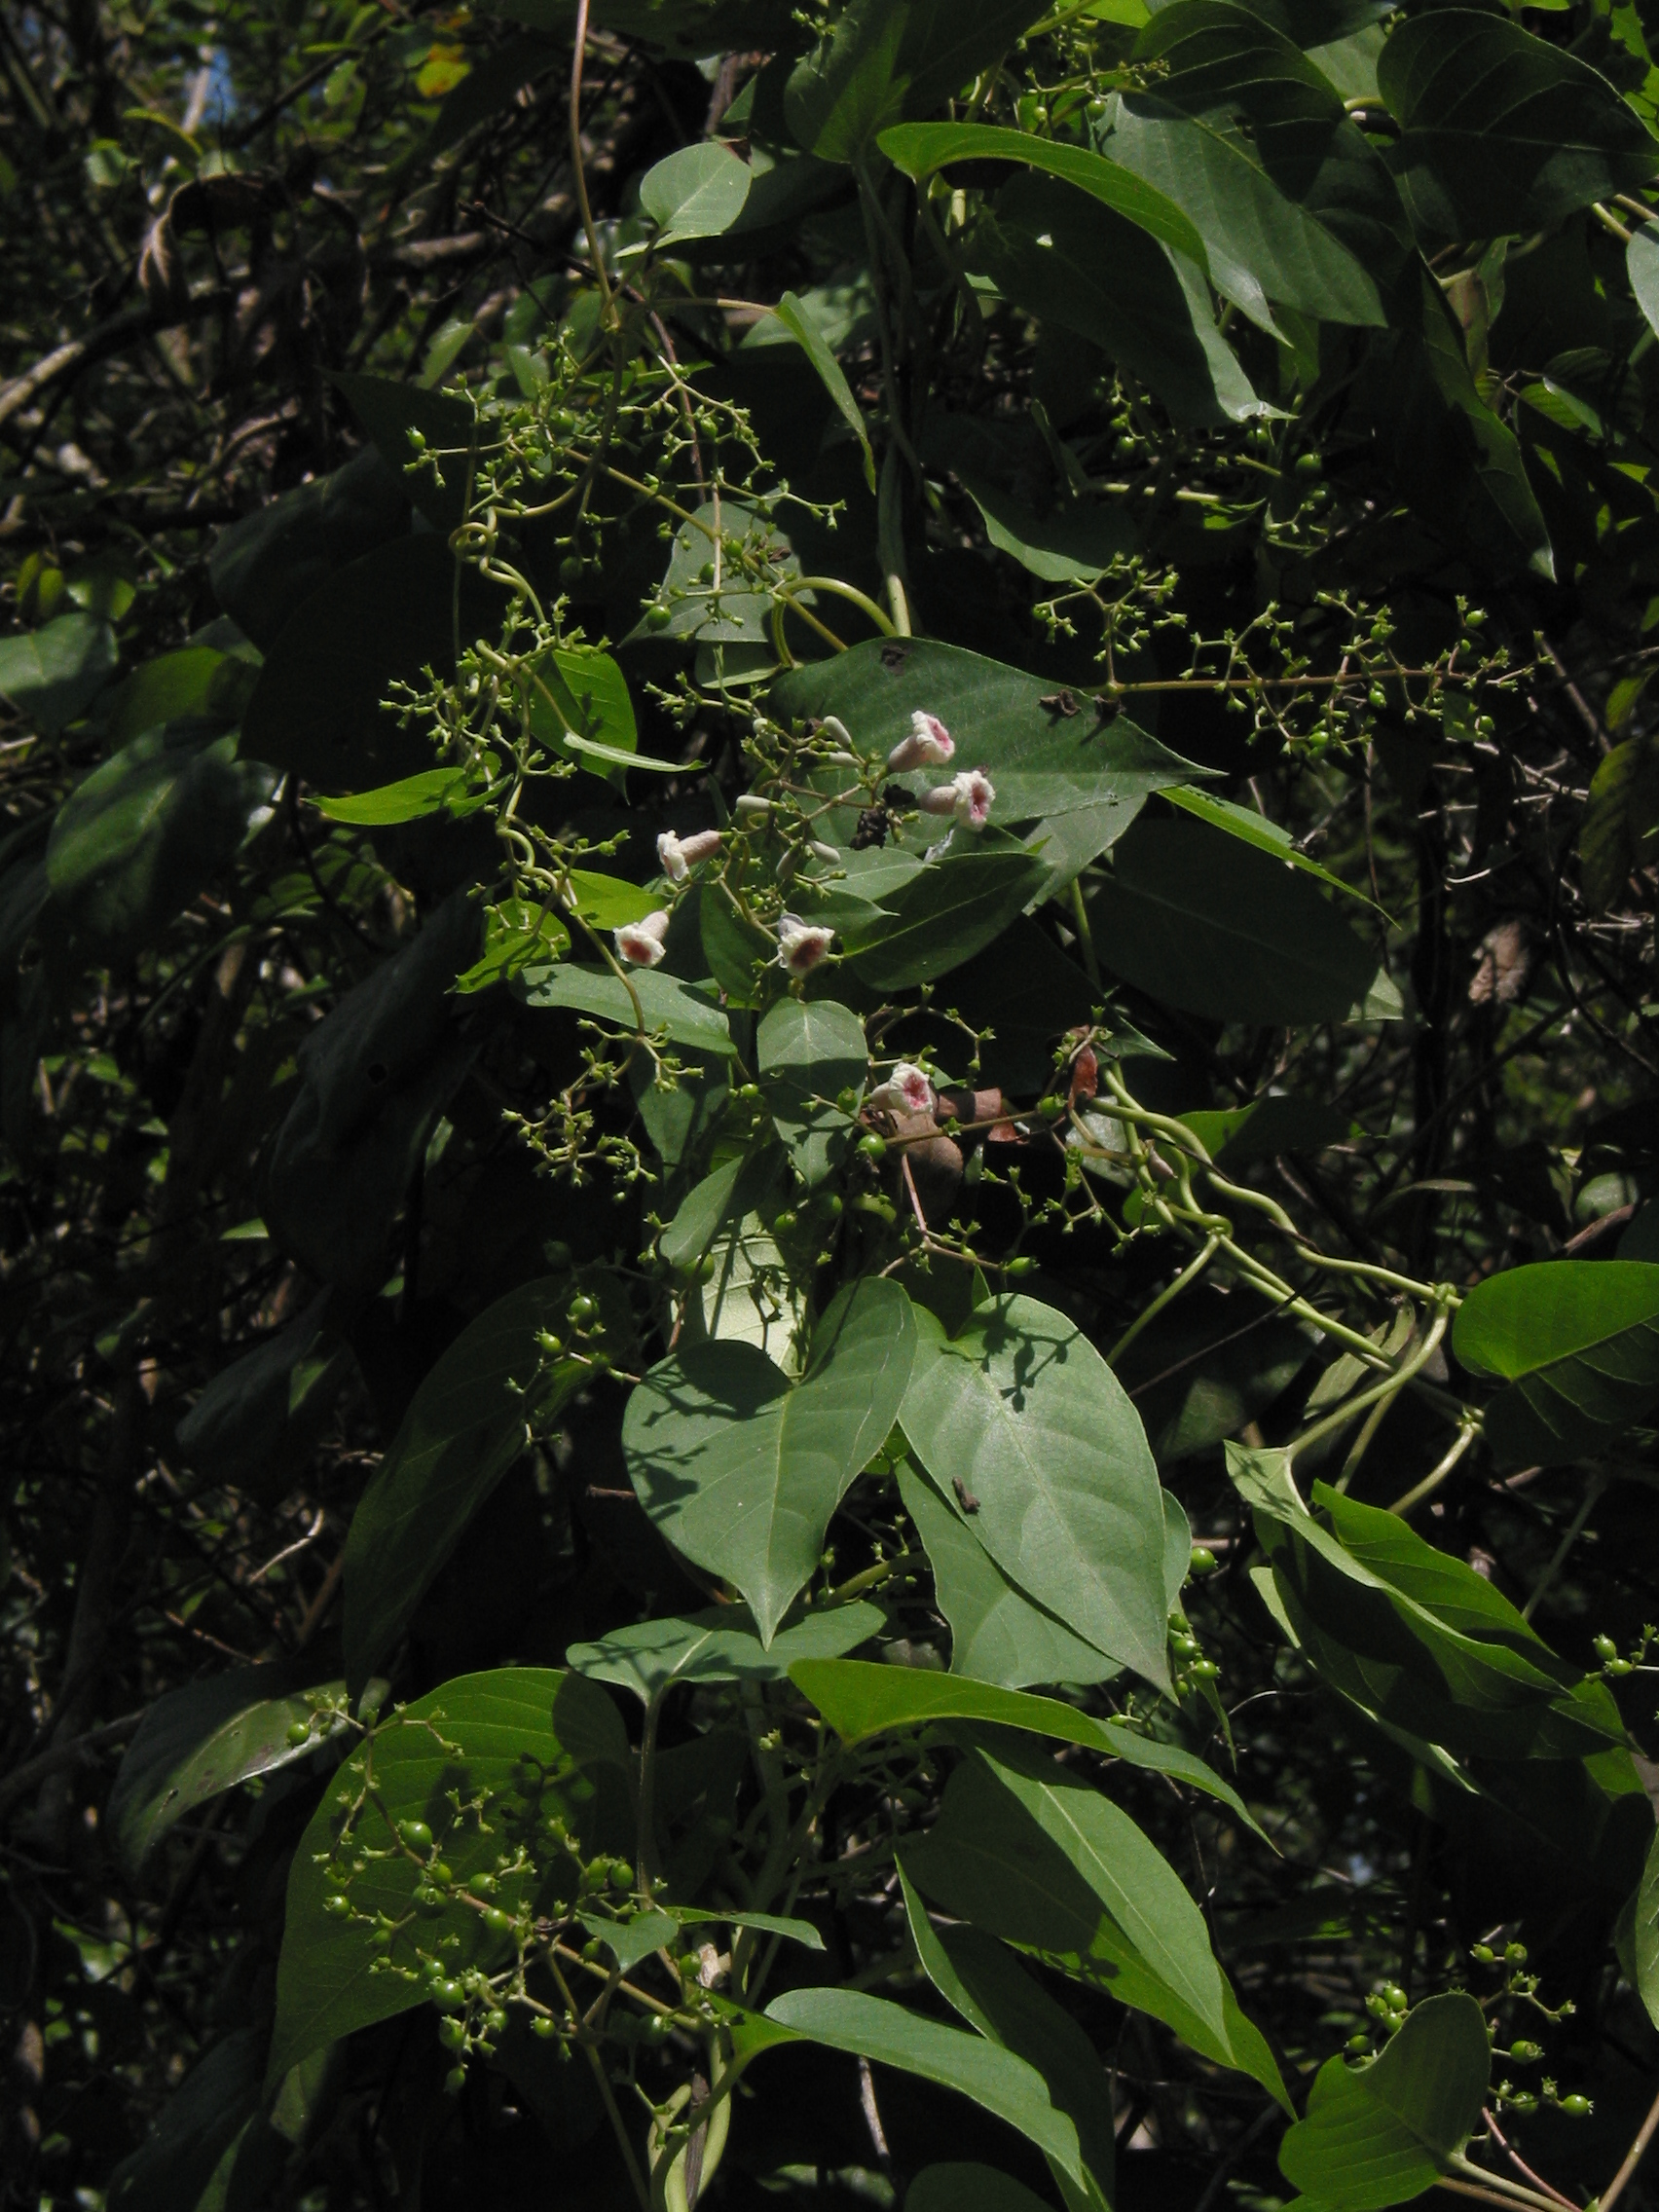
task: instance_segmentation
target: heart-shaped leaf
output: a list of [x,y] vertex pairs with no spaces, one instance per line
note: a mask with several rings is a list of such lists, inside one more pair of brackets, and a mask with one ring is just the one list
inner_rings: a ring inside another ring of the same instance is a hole
[[896,1283],[868,1277],[837,1295],[815,1328],[808,1371],[796,1383],[754,1346],[729,1342],[690,1347],[653,1367],[631,1396],[623,1419],[623,1444],[634,1488],[662,1534],[700,1567],[734,1583],[750,1605],[762,1644],[769,1646],[786,1609],[812,1575],[830,1520],[844,1492],[891,1432],[909,1378],[916,1334],[909,1302]]

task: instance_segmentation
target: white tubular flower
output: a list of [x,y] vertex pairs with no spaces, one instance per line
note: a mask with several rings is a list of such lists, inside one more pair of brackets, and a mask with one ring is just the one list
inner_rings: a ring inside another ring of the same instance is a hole
[[668,911],[659,909],[638,922],[622,926],[614,932],[615,948],[622,959],[632,965],[653,969],[664,957],[664,944],[671,918]]
[[891,772],[905,773],[920,767],[945,764],[954,756],[955,742],[941,720],[918,709],[912,714],[910,735],[899,743],[889,755],[888,765]]
[[937,815],[951,815],[964,826],[977,830],[984,827],[996,793],[982,768],[961,771],[947,784],[921,794],[918,804],[922,810]]
[[671,830],[659,834],[656,848],[660,866],[669,880],[677,885],[685,881],[691,867],[717,851],[721,844],[721,831],[712,830],[694,833],[682,839]]
[[899,1063],[886,1081],[867,1095],[866,1104],[879,1111],[914,1115],[931,1115],[938,1101],[933,1087],[924,1070],[910,1063]]
[[777,924],[780,946],[779,962],[792,976],[802,977],[811,972],[830,951],[834,933],[831,929],[807,923],[797,916],[785,913]]

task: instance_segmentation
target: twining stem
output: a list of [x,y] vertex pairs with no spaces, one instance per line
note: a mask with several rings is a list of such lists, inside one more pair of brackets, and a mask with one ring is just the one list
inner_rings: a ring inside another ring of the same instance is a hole
[[588,26],[590,0],[577,0],[569,106],[569,124],[571,165],[579,210],[601,298],[604,322],[608,325],[614,321],[615,310],[588,193],[581,144],[581,105],[582,80]]
[[1220,1238],[1212,1235],[1192,1262],[1141,1311],[1107,1353],[1107,1364],[1115,1368],[1120,1357],[1159,1313],[1186,1290],[1205,1269],[1220,1246]]
[[1387,1509],[1391,1513],[1404,1516],[1433,1493],[1444,1482],[1474,1442],[1480,1430],[1473,1419],[1464,1422],[1457,1436],[1441,1459],[1428,1475],[1395,1500]]
[[1659,2097],[1656,2097],[1615,2176],[1594,2208],[1594,2212],[1609,2212],[1635,2172],[1659,2127]]
[[1522,1609],[1523,1619],[1530,1619],[1570,1553],[1605,1485],[1605,1477],[1596,1472],[1587,1481],[1584,1496],[1555,1553],[1543,1570]]
[[1432,1357],[1446,1332],[1450,1316],[1443,1307],[1439,1309],[1417,1350],[1383,1381],[1345,1402],[1294,1439],[1286,1450],[1290,1460],[1323,1435],[1346,1425],[1357,1413],[1373,1405],[1389,1400],[1413,1379]]
[[[547,1966],[578,2032],[576,2037],[586,2053],[642,2212],[651,2212],[650,2192],[639,2164],[613,2093],[600,2049],[592,2040],[579,2032],[582,2016],[569,1986],[549,1951]],[[586,9],[584,0],[581,14],[585,17]]]
[[1484,2108],[1482,2117],[1490,2135],[1503,2156],[1528,2182],[1566,2208],[1566,2212],[1579,2212],[1572,2200],[1557,2190],[1525,2162],[1506,2139],[1492,2113]]

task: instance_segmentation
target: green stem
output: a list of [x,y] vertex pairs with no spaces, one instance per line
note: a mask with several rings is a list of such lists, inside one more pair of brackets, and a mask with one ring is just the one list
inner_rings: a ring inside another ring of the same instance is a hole
[[1142,1311],[1118,1340],[1106,1356],[1108,1365],[1115,1368],[1119,1359],[1145,1328],[1203,1272],[1219,1247],[1220,1238],[1212,1235],[1196,1257]]
[[1480,1431],[1477,1424],[1471,1420],[1465,1422],[1452,1445],[1431,1472],[1393,1502],[1387,1509],[1391,1514],[1406,1515],[1440,1488],[1474,1442]]
[[1389,1401],[1431,1359],[1449,1325],[1449,1315],[1442,1307],[1415,1353],[1378,1384],[1344,1403],[1302,1433],[1287,1447],[1287,1456],[1291,1460],[1316,1439],[1346,1425],[1356,1414],[1373,1405]]

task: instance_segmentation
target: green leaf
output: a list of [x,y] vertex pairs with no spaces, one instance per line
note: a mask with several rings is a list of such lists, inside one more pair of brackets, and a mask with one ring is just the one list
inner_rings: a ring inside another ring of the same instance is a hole
[[1163,1511],[1157,1474],[1139,1418],[1105,1361],[1072,1321],[1033,1299],[1004,1295],[977,1309],[952,1340],[929,1314],[918,1313],[918,1349],[902,1416],[906,1440],[941,1493],[960,1489],[978,1500],[973,1533],[1016,1587],[1103,1651],[1163,1687],[1167,1684]]
[[1194,821],[1149,821],[1142,818],[1115,847],[1113,875],[1097,884],[1089,903],[1093,938],[1103,962],[1138,989],[1173,1008],[1218,1019],[1275,1025],[1344,1017],[1368,989],[1376,957],[1302,874],[1228,834]]
[[[646,1032],[663,1032],[670,1043],[716,1054],[730,1054],[735,1049],[725,1015],[712,996],[703,989],[656,970],[634,969],[628,978],[638,996]],[[567,1008],[601,1018],[628,1034],[636,1033],[636,1015],[627,984],[608,969],[569,962],[548,970],[531,969],[515,979],[515,988],[530,1008]]]
[[787,1608],[813,1573],[830,1517],[846,1490],[889,1434],[903,1399],[916,1342],[908,1299],[890,1281],[867,1277],[838,1293],[814,1329],[809,1368],[797,1383],[753,1346],[728,1343],[692,1347],[654,1366],[631,1396],[624,1415],[622,1441],[635,1490],[661,1533],[699,1567],[735,1584],[750,1604],[762,1643],[769,1646]]
[[626,880],[596,871],[573,868],[569,871],[569,895],[563,902],[567,908],[603,933],[644,919],[660,905],[659,896]]
[[[232,1484],[266,1502],[275,1503],[285,1493],[313,1451],[354,1364],[350,1349],[326,1323],[330,1295],[325,1290],[294,1322],[215,1375],[176,1427],[177,1447],[188,1464],[212,1482]],[[255,1224],[259,1237],[267,1235],[263,1222]]]
[[[109,720],[109,743],[117,751],[136,736],[161,724],[209,710],[216,692],[215,679],[232,657],[212,646],[198,645],[161,655],[143,664],[125,680],[116,693]],[[239,672],[252,678],[250,665],[241,661]]]
[[1588,801],[1579,830],[1580,880],[1586,902],[1594,912],[1604,912],[1618,901],[1635,869],[1647,864],[1653,850],[1650,840],[1659,824],[1659,744],[1645,731],[1615,746],[1599,764],[1591,780]]
[[257,812],[271,796],[276,779],[259,761],[239,759],[235,734],[210,743],[188,739],[172,742],[165,728],[141,735],[98,766],[69,793],[53,824],[46,863],[54,905],[87,958],[119,950],[130,954],[150,943],[236,855]]
[[1649,2017],[1659,2027],[1659,1834],[1649,1844],[1639,1890],[1634,1900],[1633,1943],[1636,1972],[1632,1978]]
[[883,758],[910,732],[912,715],[919,710],[941,719],[956,740],[955,766],[983,768],[997,789],[992,820],[1003,827],[1136,797],[1201,775],[1121,714],[1103,723],[1082,700],[1082,712],[1068,715],[1053,684],[957,646],[927,640],[868,640],[828,660],[792,671],[771,687],[770,711],[782,720],[835,715],[845,725],[862,755]]
[[917,1529],[934,1572],[936,1601],[951,1629],[951,1673],[975,1680],[1014,1689],[1040,1683],[1092,1684],[1120,1673],[1119,1663],[1090,1645],[1018,1590],[972,1533],[965,1515],[905,1460],[897,1471],[902,1499]]
[[962,1720],[1014,1728],[1091,1750],[1187,1784],[1224,1802],[1253,1828],[1256,1824],[1234,1789],[1194,1754],[1114,1721],[1101,1721],[1061,1701],[1000,1688],[955,1676],[860,1661],[809,1659],[792,1663],[789,1677],[849,1745],[887,1731]]
[[439,1114],[470,1064],[476,1046],[455,1025],[449,993],[456,975],[477,952],[478,915],[464,893],[441,904],[414,936],[338,1003],[298,1047],[299,1088],[265,1157],[260,1212],[276,1241],[320,1280],[370,1294],[386,1282],[387,1239]]
[[640,206],[660,231],[654,244],[660,249],[680,240],[718,235],[729,229],[743,209],[751,185],[751,167],[724,145],[715,140],[685,145],[648,169],[640,182]]
[[724,883],[707,880],[699,888],[699,926],[703,950],[712,976],[729,1004],[754,1007],[759,997],[759,975],[777,962],[777,939],[739,912]]
[[[466,1327],[424,1378],[352,1518],[345,1552],[347,1677],[355,1693],[392,1649],[465,1528],[527,1444],[535,1424],[549,1419],[592,1375],[587,1359],[550,1355],[538,1341],[544,1333],[569,1334],[568,1311],[578,1281],[567,1273],[542,1277],[501,1297]],[[627,1339],[627,1307],[605,1276],[592,1278],[605,1319]]]
[[[124,1863],[135,1877],[150,1852],[184,1815],[239,1783],[309,1757],[332,1733],[325,1710],[343,1683],[326,1683],[304,1689],[294,1685],[294,1668],[280,1665],[240,1669],[167,1692],[149,1707],[116,1775],[105,1817]],[[287,1739],[291,1725],[310,1722],[314,1713],[320,1719],[297,1747]]]
[[1380,912],[1373,902],[1296,847],[1289,831],[1255,810],[1198,789],[1180,785],[1167,787],[1164,794],[1169,802],[1192,816],[1273,857],[1283,861]]
[[[412,1910],[419,1866],[395,1834],[398,1821],[425,1822],[461,1891],[475,1873],[496,1869],[504,1834],[520,1832],[532,1808],[560,1815],[578,1837],[591,1833],[596,1789],[584,1766],[626,1764],[630,1752],[619,1715],[607,1691],[574,1676],[525,1667],[462,1677],[396,1712],[346,1761],[301,1837],[289,1873],[268,2084],[272,2085],[308,2054],[362,2026],[396,2015],[425,2001],[425,1986],[414,1972],[420,1948],[433,1953],[440,1942],[457,1970],[495,1960],[506,1945],[461,1898],[429,1911]],[[530,1898],[543,1911],[558,1898],[567,1863],[558,1860]],[[526,1876],[504,1878],[496,1900],[511,1911],[526,1892]],[[385,1951],[372,1940],[377,1912],[403,1924]],[[340,1918],[324,1911],[324,1899],[347,1894],[354,1915]],[[538,1762],[543,1782],[528,1783],[526,1761]],[[349,1827],[347,1865],[337,1857]],[[454,1795],[469,1809],[458,1815]]]
[[833,29],[792,70],[784,90],[783,109],[790,130],[804,151],[828,162],[852,163],[864,158],[885,124],[938,105],[998,60],[1024,28],[1046,12],[1039,0],[853,0]]
[[1202,1145],[1215,1164],[1229,1175],[1255,1161],[1287,1153],[1320,1151],[1352,1135],[1355,1125],[1338,1109],[1320,1100],[1289,1095],[1271,1094],[1242,1108],[1187,1112],[1180,1119]]
[[1599,1450],[1659,1400],[1659,1266],[1634,1260],[1585,1261],[1564,1259],[1514,1268],[1487,1277],[1464,1298],[1453,1329],[1453,1347],[1461,1363],[1478,1373],[1500,1378],[1510,1384],[1486,1411],[1487,1438],[1501,1465],[1558,1464]]
[[805,352],[838,412],[853,430],[862,450],[866,483],[872,494],[876,489],[875,463],[867,430],[861,409],[836,359],[794,291],[786,291],[771,313],[787,329]]
[[960,466],[955,470],[964,489],[979,510],[991,544],[1014,557],[1031,573],[1049,582],[1094,582],[1118,557],[1134,552],[1139,537],[1126,511],[1120,507],[1059,507],[1042,516],[1021,505],[992,483]]
[[1432,2185],[1478,2125],[1488,2093],[1492,2049],[1484,2015],[1472,1995],[1452,1991],[1419,2005],[1377,2058],[1354,2067],[1335,2056],[1322,2067],[1309,2093],[1307,2117],[1286,2131],[1278,2160],[1285,2177],[1308,2197],[1338,2212],[1373,2212],[1413,2199]]
[[1071,2212],[1106,2212],[1111,2203],[1116,2156],[1110,2093],[1103,2067],[1086,2033],[995,1938],[968,1926],[936,1932],[901,1862],[900,1876],[909,1929],[925,1972],[936,1988],[969,2024],[994,2044],[1013,2050],[1034,2067],[1076,2127],[1086,2171],[1082,2188],[1057,2168],[1054,2177]]
[[910,2012],[896,2004],[852,1989],[801,1987],[775,1999],[762,2016],[765,2022],[819,2044],[907,2072],[962,2093],[979,2109],[1007,2122],[1034,2143],[1068,2180],[1083,2187],[1085,2171],[1076,2126],[1036,2069],[1016,2054],[983,2039]]
[[[329,379],[347,399],[370,438],[420,512],[446,536],[465,519],[472,444],[475,433],[474,410],[466,400],[414,384],[366,374],[335,371]],[[419,433],[434,461],[412,468],[418,450],[410,433]]]
[[945,2162],[927,2166],[916,2177],[905,2196],[904,2212],[1048,2212],[1048,2207],[1021,2183],[995,2169],[973,2162]]
[[1581,1758],[1623,1741],[1623,1727],[1605,1684],[1586,1678],[1554,1654],[1507,1600],[1470,1567],[1425,1542],[1402,1519],[1316,1485],[1312,1496],[1332,1526],[1310,1516],[1294,1491],[1283,1453],[1247,1451],[1227,1445],[1228,1471],[1255,1511],[1256,1532],[1270,1558],[1279,1604],[1309,1660],[1326,1680],[1383,1725],[1459,1755],[1496,1759]]
[[1193,115],[1151,93],[1123,94],[1116,125],[1107,143],[1113,159],[1180,209],[1203,239],[1211,280],[1254,321],[1272,328],[1272,305],[1280,304],[1320,319],[1355,325],[1382,325],[1386,318],[1375,278],[1312,207],[1280,188],[1251,139],[1225,108]]
[[951,852],[886,897],[886,914],[863,928],[847,927],[850,965],[861,980],[883,992],[929,982],[961,967],[986,948],[1043,893],[1051,874],[1047,860],[1019,848],[992,848]]
[[1244,2016],[1211,1950],[1203,1917],[1169,1865],[1130,1818],[1087,1780],[1042,1757],[980,1748],[965,1758],[949,1778],[939,1819],[927,1834],[905,1847],[905,1867],[915,1883],[952,1916],[1040,1955],[1079,1979],[1098,1983],[1122,2002],[1161,2018],[1203,2056],[1251,2074],[1288,2110],[1289,2101],[1268,2046]]
[[344,797],[317,797],[313,801],[327,820],[365,826],[384,826],[424,819],[442,812],[453,819],[469,814],[490,803],[492,793],[487,790],[469,792],[470,776],[466,770],[450,767],[427,770],[374,791]]
[[[987,275],[1003,296],[1041,319],[1082,334],[1149,387],[1179,423],[1208,427],[1260,415],[1264,406],[1214,321],[1209,294],[1196,263],[1095,197],[1054,177],[1025,176],[1013,180],[975,223],[963,248],[969,266]],[[1101,512],[1093,531],[1103,541],[1109,521],[1123,539],[1113,551],[1131,550],[1134,526],[1125,508]]]
[[590,1935],[598,1936],[610,1951],[616,1967],[623,1973],[631,1972],[640,1961],[674,1941],[679,1932],[679,1923],[662,1910],[648,1910],[624,1919],[609,1918],[591,1911],[580,1911],[577,1918]]
[[352,561],[409,530],[410,502],[405,483],[371,445],[327,477],[301,486],[257,508],[219,534],[208,556],[208,576],[220,608],[262,653],[269,650],[295,610],[331,576]]
[[1633,225],[1630,243],[1626,250],[1627,273],[1633,295],[1650,328],[1659,334],[1659,230],[1649,223],[1639,222]]
[[538,902],[509,898],[484,909],[484,948],[479,958],[455,978],[455,993],[462,997],[509,980],[527,968],[556,960],[570,948],[571,933],[557,912],[544,910]]
[[637,722],[626,679],[613,657],[589,648],[572,646],[554,649],[551,658],[564,686],[566,697],[577,712],[573,726],[567,718],[567,733],[601,743],[631,756],[638,753]]
[[1274,305],[1326,320],[1375,324],[1412,258],[1409,233],[1388,175],[1370,143],[1347,118],[1337,88],[1263,9],[1235,6],[1232,0],[1180,0],[1157,13],[1136,43],[1135,62],[1158,72],[1146,94],[1126,95],[1105,147],[1164,184],[1203,232],[1217,286],[1265,325]]
[[797,1660],[841,1657],[882,1631],[886,1619],[879,1607],[862,1601],[808,1615],[775,1633],[769,1647],[762,1645],[747,1605],[724,1605],[692,1616],[657,1619],[619,1629],[593,1642],[571,1644],[566,1661],[573,1672],[628,1689],[648,1706],[678,1682],[706,1683],[783,1679]]
[[112,625],[101,616],[84,611],[60,615],[38,629],[0,639],[0,698],[43,735],[50,738],[80,717],[102,689],[119,663],[119,650]]
[[882,131],[879,142],[884,155],[917,182],[952,162],[996,160],[1023,163],[1071,183],[1209,274],[1204,240],[1175,199],[1119,163],[1083,148],[994,126],[972,124],[905,125]]
[[1403,130],[1386,157],[1417,229],[1431,242],[1529,233],[1550,227],[1576,209],[1622,192],[1636,193],[1659,165],[1659,145],[1604,76],[1571,54],[1524,30],[1504,16],[1446,6],[1395,25],[1377,64],[1380,90]]
[[263,2030],[252,2026],[233,2032],[207,2051],[169,2097],[146,2142],[118,2164],[109,2178],[106,2202],[121,2212],[191,2212],[210,2185],[218,2165],[260,2106]]
[[862,1100],[868,1069],[868,1050],[862,1022],[850,1009],[831,999],[803,1002],[785,998],[768,1011],[757,1027],[756,1047],[760,1083],[778,1132],[801,1180],[814,1187],[845,1162],[858,1127],[855,1115],[836,1102],[842,1093],[851,1090]]
[[1379,450],[1403,497],[1439,536],[1470,548],[1501,574],[1523,568],[1550,579],[1555,575],[1550,536],[1513,431],[1492,411],[1470,372],[1461,329],[1441,288],[1424,270],[1419,273],[1419,319],[1374,350],[1365,383],[1376,420]]
[[430,769],[433,750],[425,732],[401,725],[383,704],[397,682],[422,686],[427,667],[442,681],[454,675],[455,635],[467,639],[495,633],[505,597],[499,587],[485,582],[472,563],[461,564],[458,590],[456,560],[440,533],[428,532],[392,540],[342,567],[298,607],[270,646],[242,724],[242,752],[332,793],[370,791]]

